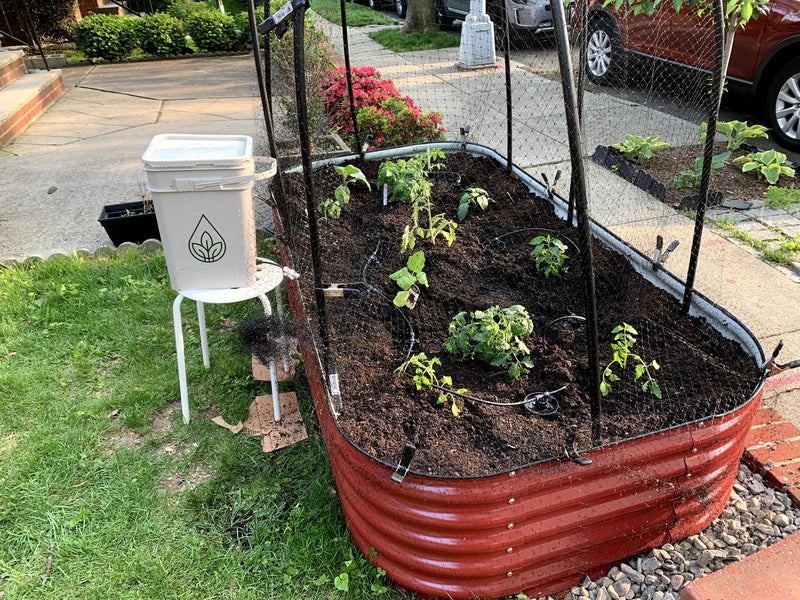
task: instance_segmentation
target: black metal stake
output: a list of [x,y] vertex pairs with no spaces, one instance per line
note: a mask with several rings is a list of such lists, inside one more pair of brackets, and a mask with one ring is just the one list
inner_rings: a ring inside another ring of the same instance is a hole
[[23,5],[26,17],[26,26],[28,29],[28,34],[33,42],[34,42],[41,56],[47,71],[50,71],[46,56],[44,52],[31,14],[28,5],[27,1],[23,0]]
[[[316,308],[321,339],[323,344],[323,352],[327,355],[328,345],[326,321],[325,300],[321,278],[321,256],[318,231],[317,213],[314,200],[314,192],[306,90],[304,47],[304,31],[306,6],[304,4],[295,10],[293,39],[294,50],[295,89],[299,135],[305,187],[306,205],[308,217],[310,248],[312,260],[312,272],[314,284]],[[327,356],[324,356],[322,362],[327,363]]]
[[[264,119],[267,131],[270,153],[278,161],[278,152],[270,103],[260,56],[259,35],[257,29],[254,0],[247,0],[247,6],[255,66]],[[286,215],[285,194],[281,169],[278,168],[274,180],[276,187],[275,197],[281,219],[281,225],[285,228],[283,232],[288,234],[290,225]],[[265,46],[270,46],[268,37],[265,41]]]
[[510,69],[510,33],[506,9],[503,9],[501,18],[504,31],[504,67],[505,71],[506,103],[507,145],[507,172],[512,172],[513,156],[513,125],[511,76]]
[[[578,37],[579,51],[578,79],[577,86],[577,104],[578,116],[581,126],[583,122],[583,115],[584,95],[586,78],[587,56],[588,11],[587,0],[579,0],[576,8],[579,12],[579,33]],[[570,224],[574,223],[575,191],[574,179],[575,175],[573,172],[571,180],[572,181],[570,189],[567,214],[567,219]]]
[[692,244],[682,308],[687,314],[690,310],[700,250],[710,183],[717,124],[725,75],[722,71],[724,58],[724,18],[722,0],[713,0],[714,39],[715,65],[712,78],[712,87],[702,170],[700,183],[698,191],[698,202]]
[[357,121],[357,114],[354,97],[349,49],[349,43],[347,29],[347,22],[345,0],[340,0],[341,14],[342,26],[341,24],[343,46],[345,67],[345,74],[347,83],[348,95],[350,106],[350,112],[353,125],[353,129],[356,145],[356,149],[359,153],[363,162],[362,146]]
[[[268,105],[271,112],[273,111],[272,96],[272,72],[271,47],[268,36],[265,36],[264,53],[264,71]],[[264,0],[264,5],[265,17],[270,9],[270,0]]]
[[585,166],[583,159],[583,144],[569,46],[569,41],[563,4],[557,1],[551,3],[554,18],[555,32],[564,99],[573,177],[572,182],[575,189],[575,203],[577,211],[578,231],[581,248],[581,265],[583,273],[586,310],[586,330],[590,379],[590,396],[592,423],[592,439],[594,447],[602,444],[602,406],[600,390],[599,346],[598,337],[596,298],[591,245],[592,241],[589,221]]

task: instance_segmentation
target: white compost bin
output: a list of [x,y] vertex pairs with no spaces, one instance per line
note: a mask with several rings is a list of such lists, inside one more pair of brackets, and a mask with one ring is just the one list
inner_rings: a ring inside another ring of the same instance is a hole
[[254,180],[270,176],[275,173],[274,160],[270,171],[255,176],[251,137],[242,135],[208,135],[164,134],[154,137],[142,158],[148,181],[147,189],[151,192],[172,287],[177,291],[245,287],[255,284],[256,262],[256,247],[252,189]]

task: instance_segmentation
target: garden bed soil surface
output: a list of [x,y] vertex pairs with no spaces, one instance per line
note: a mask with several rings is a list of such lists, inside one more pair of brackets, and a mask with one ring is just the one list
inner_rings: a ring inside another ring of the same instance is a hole
[[[585,315],[583,283],[576,230],[555,216],[550,202],[535,195],[494,160],[460,154],[447,156],[445,172],[433,174],[435,210],[455,219],[459,196],[469,187],[483,187],[495,201],[484,214],[473,207],[458,228],[456,243],[419,241],[415,250],[425,250],[428,281],[414,310],[396,309],[391,301],[398,289],[388,275],[405,266],[409,253],[399,254],[401,234],[410,219],[410,205],[394,203],[382,208],[376,181],[378,163],[367,162],[363,171],[373,182],[372,192],[357,184],[339,219],[319,221],[322,283],[365,282],[378,291],[326,299],[330,360],[338,366],[343,406],[338,422],[345,435],[366,452],[390,464],[396,464],[407,441],[418,448],[410,470],[442,476],[481,476],[564,455],[565,427],[578,425],[577,448],[591,448],[591,421],[586,333],[583,323],[574,319],[553,320],[573,314]],[[593,242],[598,307],[601,369],[612,359],[612,329],[624,322],[640,332],[633,351],[647,361],[657,360],[661,368],[653,373],[664,395],[661,399],[642,391],[630,365],[603,400],[602,443],[620,441],[731,410],[752,396],[760,376],[756,363],[736,342],[725,339],[703,321],[685,316],[677,300],[643,280],[622,256]],[[525,340],[535,366],[528,375],[512,380],[505,369],[474,360],[461,360],[444,350],[450,320],[460,311],[524,305],[534,322],[534,333]],[[497,402],[521,402],[528,394],[566,388],[554,395],[560,408],[553,416],[529,415],[523,407],[494,406],[457,398],[461,416],[455,418],[447,405],[436,405],[437,393],[416,389],[410,377],[393,373],[409,354],[409,322],[415,334],[413,353],[423,352],[442,360],[436,374],[452,376],[454,388],[466,388],[471,396]],[[290,181],[288,217],[294,226],[293,246],[298,264],[309,275],[299,280],[310,321],[315,324],[309,260],[304,263],[302,247],[307,247],[304,194],[300,176]],[[541,233],[556,236],[568,244],[568,270],[563,276],[545,278],[536,271],[528,242]],[[315,171],[315,205],[331,196],[341,179],[329,166]]]

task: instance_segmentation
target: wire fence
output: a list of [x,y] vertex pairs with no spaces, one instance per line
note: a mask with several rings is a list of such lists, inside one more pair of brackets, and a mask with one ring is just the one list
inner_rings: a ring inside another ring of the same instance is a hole
[[[759,347],[744,328],[693,291],[711,172],[697,167],[696,158],[720,153],[719,142],[701,140],[701,123],[714,132],[721,82],[721,22],[710,15],[699,17],[666,11],[633,17],[591,3],[568,8],[534,3],[518,8],[509,0],[505,11],[489,2],[490,23],[482,18],[442,28],[453,47],[402,52],[390,48],[393,25],[342,26],[295,2],[285,10],[296,15],[287,35],[275,36],[290,19],[266,20],[268,83],[301,81],[296,95],[267,96],[275,115],[269,133],[283,173],[272,189],[295,268],[304,275],[300,285],[306,316],[323,373],[337,372],[341,404],[334,405],[340,427],[360,448],[391,463],[405,442],[417,447],[413,470],[478,476],[564,455],[565,432],[573,425],[578,448],[587,449],[724,414],[750,400],[761,381]],[[692,70],[647,57],[668,51],[692,57]],[[439,22],[450,23],[446,3],[433,5]],[[680,188],[675,175],[694,185]]]

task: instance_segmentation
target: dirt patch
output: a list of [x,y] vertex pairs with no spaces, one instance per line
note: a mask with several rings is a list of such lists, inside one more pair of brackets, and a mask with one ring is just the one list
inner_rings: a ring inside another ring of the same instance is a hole
[[180,401],[175,400],[153,414],[151,425],[151,434],[157,436],[161,436],[167,433],[171,430],[174,419],[174,413],[181,411],[181,406]]
[[132,430],[126,428],[122,428],[113,431],[108,435],[106,436],[105,441],[112,446],[113,450],[115,451],[120,448],[131,449],[141,448],[144,444],[146,440],[146,437]]
[[19,437],[17,433],[11,433],[11,434],[0,436],[0,454],[2,454],[12,450],[16,445],[18,441]]
[[[425,250],[428,285],[413,311],[395,308],[391,301],[398,289],[389,276],[406,265],[408,255],[399,253],[401,236],[411,217],[409,204],[392,203],[384,207],[376,184],[370,193],[356,185],[340,219],[320,221],[322,285],[344,282],[350,291],[326,302],[329,359],[338,369],[343,405],[339,423],[346,435],[367,452],[387,462],[396,463],[406,441],[418,447],[411,469],[441,475],[481,475],[523,466],[539,460],[563,456],[566,427],[577,424],[577,447],[591,448],[590,374],[584,325],[569,315],[586,315],[578,232],[554,214],[552,203],[533,194],[493,160],[462,155],[448,156],[446,172],[433,176],[434,214],[445,213],[454,219],[461,196],[468,187],[483,187],[496,202],[484,213],[474,208],[458,227],[456,243],[420,241],[415,250]],[[663,393],[662,399],[642,390],[630,367],[603,400],[602,443],[622,440],[732,410],[750,397],[760,376],[755,361],[704,321],[686,316],[677,300],[646,282],[622,256],[595,241],[592,245],[598,308],[601,369],[612,359],[612,329],[627,322],[639,332],[634,352],[661,365],[654,374]],[[525,341],[535,368],[519,379],[509,379],[505,368],[474,360],[460,360],[444,348],[451,319],[461,311],[483,310],[491,306],[525,306],[535,326]],[[439,358],[438,376],[452,376],[453,388],[466,388],[471,399],[456,398],[463,414],[454,418],[447,405],[436,404],[437,393],[416,389],[413,380],[393,373],[412,351]],[[563,276],[546,278],[535,269],[528,242],[537,235],[554,235],[568,246],[569,269]],[[292,224],[294,253],[300,273],[311,273],[302,182],[299,178],[290,180],[290,207],[284,221]],[[555,395],[560,408],[550,416],[531,414],[521,406],[496,406],[484,402],[518,403],[531,394],[563,389]],[[330,197],[342,178],[328,166],[315,172],[315,205]],[[316,324],[310,276],[299,279],[312,324]],[[368,179],[377,180],[377,163],[368,163],[363,168]]]
[[200,464],[198,465],[193,465],[185,475],[173,473],[162,480],[157,486],[159,490],[167,492],[179,492],[191,489],[202,483],[204,483],[212,479],[215,475],[214,471],[205,465]]

